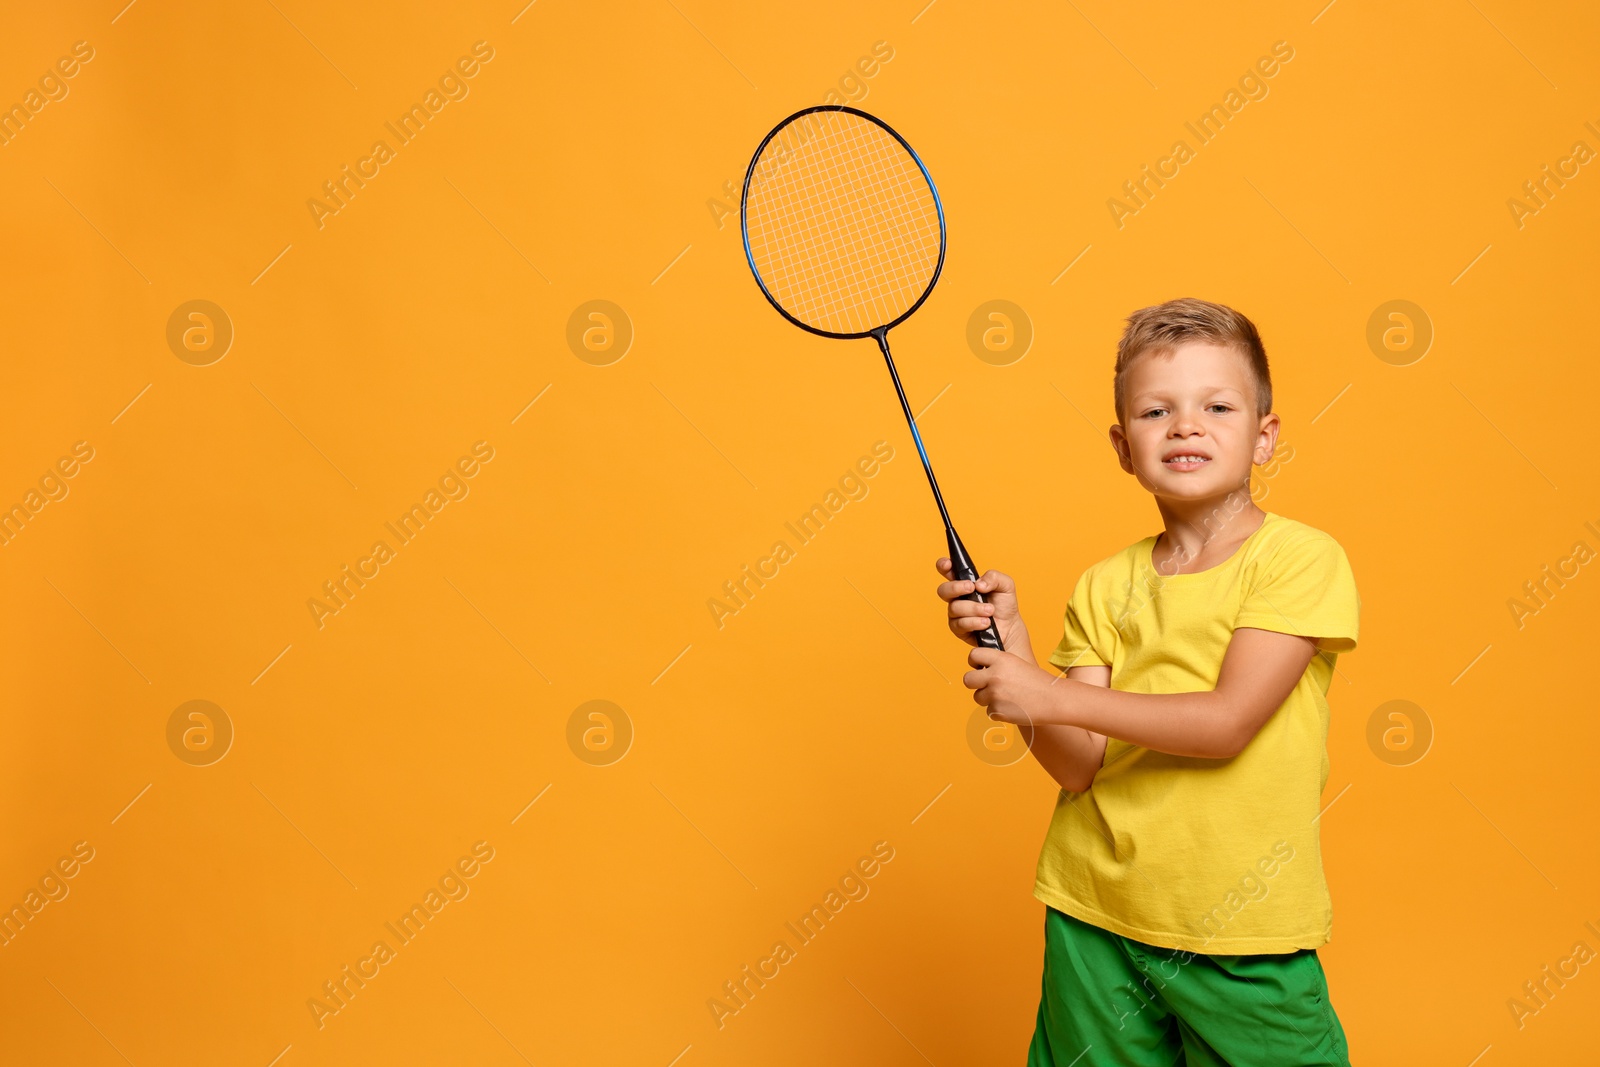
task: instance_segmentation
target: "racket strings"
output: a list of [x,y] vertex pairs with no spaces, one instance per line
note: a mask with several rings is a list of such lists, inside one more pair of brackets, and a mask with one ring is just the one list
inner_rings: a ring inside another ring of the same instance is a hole
[[[870,201],[876,195],[886,193],[894,195],[894,202],[869,204],[870,232],[858,235],[852,251],[869,259],[869,271],[862,274],[851,289],[850,296],[872,299],[881,305],[885,295],[903,287],[911,275],[906,266],[921,247],[920,240],[916,249],[909,248],[905,233],[889,230],[886,224],[897,219],[910,204],[908,175],[898,169],[893,182],[880,182],[862,190],[863,199]],[[876,143],[861,146],[872,152],[862,165],[874,164],[885,169],[905,161],[884,151],[883,138]],[[869,292],[874,269],[888,283],[874,292]],[[874,309],[887,312],[887,308],[879,307]]]
[[[912,185],[905,167],[914,165],[898,145],[874,124],[856,120],[836,124],[831,137],[816,146],[809,173],[798,166],[790,168],[792,180],[784,191],[789,194],[789,217],[810,229],[801,258],[799,276],[793,294],[797,307],[811,317],[842,317],[851,333],[890,321],[905,308],[891,305],[890,296],[916,282],[910,264],[924,265],[925,256],[918,256],[892,224],[910,206]],[[878,322],[866,322],[860,312],[875,311]]]
[[745,221],[752,261],[769,293],[787,312],[808,325],[833,333],[860,333],[893,322],[915,304],[931,282],[938,263],[942,234],[936,201],[927,178],[908,150],[886,130],[873,122],[848,113],[824,112],[805,116],[772,138],[757,163],[745,201]]
[[[864,162],[863,147],[855,136],[818,148],[819,171],[813,175],[791,173],[791,183],[782,191],[788,195],[789,218],[803,238],[797,255],[785,258],[793,276],[791,298],[804,317],[828,316],[830,298],[847,317],[863,302],[877,304],[873,309],[882,313],[882,296],[873,290],[873,283],[882,272],[882,257],[873,257],[880,239],[879,222],[868,215],[852,229],[852,213],[869,191],[852,187],[852,179]],[[827,200],[813,197],[817,189],[833,192]],[[815,178],[815,189],[807,183],[807,177]]]

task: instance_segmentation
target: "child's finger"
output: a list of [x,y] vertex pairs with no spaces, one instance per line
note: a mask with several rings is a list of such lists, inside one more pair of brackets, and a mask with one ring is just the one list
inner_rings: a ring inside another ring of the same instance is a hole
[[1013,579],[1008,574],[991,569],[983,574],[979,579],[980,587],[985,592],[992,590],[1008,593],[1016,592]]
[[993,605],[957,599],[949,603],[949,615],[953,618],[957,618],[969,616],[982,616],[985,620],[994,613]]
[[999,650],[982,647],[977,647],[968,656],[969,665],[979,668],[985,668],[1000,662],[1008,653]]
[[943,583],[937,587],[936,593],[946,601],[953,602],[973,591],[973,583],[969,581],[955,581]]
[[951,575],[953,566],[951,560],[947,557],[940,557],[936,562],[936,569],[943,575],[947,577]]

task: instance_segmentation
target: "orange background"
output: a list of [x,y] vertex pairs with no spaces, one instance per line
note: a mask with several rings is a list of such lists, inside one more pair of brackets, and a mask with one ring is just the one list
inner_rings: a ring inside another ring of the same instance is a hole
[[[0,903],[18,902],[84,840],[95,855],[0,953],[0,1059],[114,1064],[1021,1062],[1037,1003],[1042,916],[1030,879],[1056,790],[1030,760],[997,768],[971,748],[962,656],[931,593],[943,538],[873,344],[817,339],[782,322],[748,277],[736,226],[708,206],[779,117],[822,98],[878,40],[892,47],[860,102],[904,132],[939,182],[951,233],[944,279],[894,342],[952,509],[978,564],[1014,572],[1041,656],[1083,567],[1157,528],[1157,515],[1105,446],[1114,341],[1129,310],[1181,294],[1237,305],[1263,329],[1292,458],[1265,484],[1263,506],[1332,532],[1350,553],[1363,596],[1362,646],[1338,664],[1323,842],[1337,920],[1323,958],[1356,1059],[1366,1064],[1576,1063],[1600,996],[1587,967],[1519,1029],[1505,1003],[1600,925],[1589,663],[1600,580],[1585,567],[1519,629],[1506,602],[1600,523],[1588,404],[1597,387],[1591,309],[1600,177],[1585,167],[1520,228],[1506,201],[1600,125],[1599,18],[1583,6],[1234,4],[1228,12],[1092,3],[1003,9],[948,0],[774,8],[683,0],[618,4],[213,5],[115,1],[14,13],[0,42],[0,103],[19,100],[81,39],[95,55],[0,153],[7,253],[0,504],[20,503],[76,441],[95,454],[0,552],[6,708]],[[706,605],[880,439],[896,449],[869,487],[720,630]],[[857,900],[719,1030],[706,1005],[880,840],[895,851]],[[479,440],[495,457],[320,630],[306,605]],[[479,40],[494,58],[321,229],[306,205]],[[1295,57],[1121,229],[1106,205],[1281,39]],[[480,840],[495,857],[321,1029],[307,1005]],[[1436,334],[1424,359],[1399,367],[1368,348],[1368,316],[1394,298],[1422,307]],[[623,359],[597,367],[567,345],[568,316],[595,298],[622,307],[635,333]],[[968,348],[968,317],[995,298],[1022,307],[1035,333],[1025,357],[998,367]],[[168,317],[196,298],[218,304],[235,330],[223,359],[197,367],[167,345]],[[1368,718],[1391,699],[1420,706],[1435,735],[1422,760],[1396,767],[1367,743]],[[174,708],[211,701],[235,731],[220,761],[191,766],[167,740]],[[597,767],[567,741],[575,708],[610,700],[634,735],[622,760]]]

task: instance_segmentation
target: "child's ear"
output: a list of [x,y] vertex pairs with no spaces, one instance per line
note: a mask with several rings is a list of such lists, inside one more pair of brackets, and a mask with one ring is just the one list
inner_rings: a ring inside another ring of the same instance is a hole
[[1131,474],[1137,474],[1131,462],[1130,447],[1123,427],[1119,424],[1115,424],[1108,430],[1108,435],[1113,448],[1117,455],[1120,465],[1125,472]]
[[1260,466],[1270,462],[1275,452],[1281,425],[1281,421],[1277,413],[1269,413],[1261,418],[1252,459],[1254,465]]

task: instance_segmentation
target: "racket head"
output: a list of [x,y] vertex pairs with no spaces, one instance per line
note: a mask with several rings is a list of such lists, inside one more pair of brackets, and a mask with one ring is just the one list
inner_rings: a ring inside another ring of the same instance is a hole
[[939,279],[946,251],[945,219],[937,189],[925,165],[903,137],[883,121],[859,109],[842,105],[820,105],[798,111],[775,126],[764,138],[751,159],[741,193],[741,230],[748,264],[764,296],[791,323],[815,334],[837,338],[863,338],[898,325],[922,305]]

